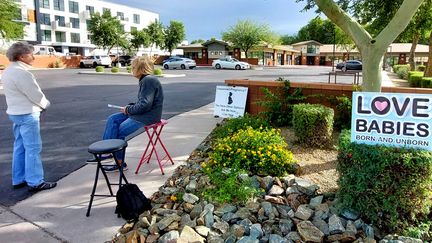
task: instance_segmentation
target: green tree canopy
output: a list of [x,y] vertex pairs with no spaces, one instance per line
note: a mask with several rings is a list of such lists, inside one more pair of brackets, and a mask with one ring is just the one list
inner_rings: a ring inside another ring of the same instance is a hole
[[249,50],[259,45],[264,43],[271,44],[275,44],[274,42],[279,39],[270,29],[268,25],[262,24],[258,24],[252,21],[248,20],[242,20],[238,21],[236,25],[229,27],[228,31],[222,33],[222,38],[224,41],[231,42],[234,46],[239,48],[244,51],[247,59]]
[[131,38],[130,42],[131,50],[132,48],[135,52],[139,50],[139,48],[143,47],[145,48],[150,46],[150,38],[145,29],[141,30],[135,30],[131,32]]
[[185,29],[183,23],[177,21],[171,20],[169,26],[167,26],[164,32],[164,43],[163,47],[170,52],[170,56],[172,54],[172,50],[176,48],[185,38],[186,37],[185,33]]
[[0,38],[7,40],[11,40],[22,39],[24,35],[24,24],[15,21],[21,17],[20,13],[21,9],[17,6],[15,2],[11,0],[2,0],[0,6]]
[[145,30],[150,38],[150,48],[151,46],[150,52],[150,56],[154,45],[157,47],[162,47],[164,44],[164,28],[161,22],[156,19],[155,21],[150,23]]
[[[310,9],[316,4],[319,8],[330,20],[341,28],[347,35],[351,37],[361,53],[363,62],[363,82],[362,86],[365,91],[373,91],[377,92],[381,91],[381,84],[382,80],[380,68],[382,63],[382,58],[388,47],[407,26],[423,0],[403,0],[401,7],[390,8],[395,10],[393,11],[382,12],[379,4],[384,5],[390,1],[374,0],[341,0],[336,3],[332,0],[307,0],[305,9]],[[369,21],[371,25],[378,24],[373,29],[378,30],[376,34],[371,34],[360,24]],[[379,25],[377,21],[382,21]],[[355,13],[351,16],[350,17],[350,13]],[[298,2],[303,0],[295,0]]]
[[88,25],[88,29],[90,33],[90,39],[92,43],[100,47],[109,51],[115,46],[119,46],[126,41],[126,37],[120,22],[116,17],[111,16],[110,11],[105,11],[102,15],[98,12],[92,15]]
[[199,44],[197,43],[201,44],[206,42],[206,41],[202,39],[198,39],[196,40],[192,40],[190,44]]

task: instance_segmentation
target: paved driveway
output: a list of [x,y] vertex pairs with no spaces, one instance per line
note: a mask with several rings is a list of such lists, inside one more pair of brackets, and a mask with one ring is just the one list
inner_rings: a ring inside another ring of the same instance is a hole
[[[87,148],[89,144],[100,139],[106,119],[115,110],[107,107],[108,103],[122,105],[132,102],[136,99],[137,91],[137,80],[131,76],[95,75],[77,75],[78,69],[69,69],[67,70],[49,70],[33,72],[52,105],[41,118],[41,129],[43,144],[43,157],[46,179],[56,181],[84,165],[88,157]],[[330,71],[329,67],[301,67],[297,66],[290,68],[275,68],[260,70],[248,70],[244,71],[230,70],[214,70],[210,68],[200,68],[192,70],[171,70],[163,72],[174,74],[187,74],[183,77],[171,78],[161,78],[165,96],[163,118],[167,119],[178,114],[200,107],[214,101],[215,85],[223,85],[224,80],[238,78],[242,79],[273,80],[279,77],[283,77],[292,81],[327,82],[327,77],[324,73]],[[13,140],[11,129],[11,123],[5,113],[6,106],[3,92],[0,88],[0,195],[0,205],[9,206],[31,195],[26,189],[13,190],[11,184],[11,163]],[[341,78],[342,82],[351,82],[352,78],[346,76],[345,81]]]

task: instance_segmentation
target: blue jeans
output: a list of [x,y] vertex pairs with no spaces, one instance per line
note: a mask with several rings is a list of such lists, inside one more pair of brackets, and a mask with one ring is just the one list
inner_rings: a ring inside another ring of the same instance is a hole
[[[121,139],[125,140],[126,137],[144,126],[144,124],[130,118],[126,115],[122,113],[115,113],[108,117],[103,137],[104,140],[109,139]],[[117,159],[124,161],[125,154],[123,150],[115,153]]]
[[40,112],[34,112],[34,113],[22,115],[9,115],[10,120],[13,122],[13,131],[15,139],[13,152],[12,169],[12,184],[15,185],[25,182],[31,187],[37,186],[44,182],[44,173],[40,154],[42,149],[42,143],[40,133],[40,125],[39,120],[40,116]]

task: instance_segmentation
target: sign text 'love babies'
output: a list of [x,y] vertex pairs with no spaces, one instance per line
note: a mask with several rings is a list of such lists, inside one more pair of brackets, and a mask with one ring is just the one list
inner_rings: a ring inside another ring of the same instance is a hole
[[384,93],[364,92],[353,92],[352,108],[352,118],[351,141],[359,143],[372,144],[380,144],[389,146],[418,148],[432,151],[432,136],[431,132],[432,124],[432,95],[421,94]]

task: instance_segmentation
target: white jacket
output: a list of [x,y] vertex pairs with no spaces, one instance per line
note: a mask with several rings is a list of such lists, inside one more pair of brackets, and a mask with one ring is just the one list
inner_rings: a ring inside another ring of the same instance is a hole
[[16,62],[12,62],[5,70],[2,76],[3,88],[5,93],[7,106],[6,113],[10,115],[19,115],[28,114],[41,111],[49,106],[50,103],[45,96],[32,73],[27,70],[30,66],[22,62],[18,61]]

